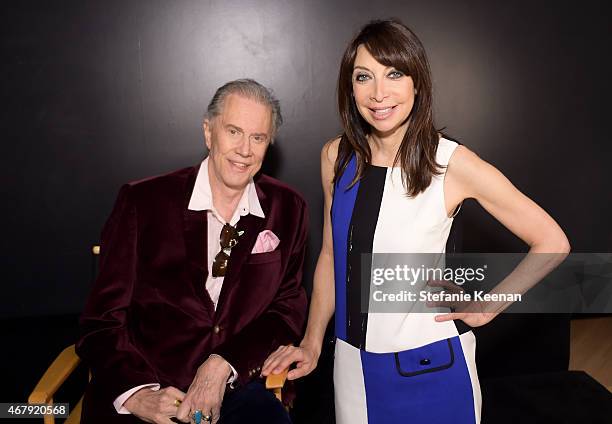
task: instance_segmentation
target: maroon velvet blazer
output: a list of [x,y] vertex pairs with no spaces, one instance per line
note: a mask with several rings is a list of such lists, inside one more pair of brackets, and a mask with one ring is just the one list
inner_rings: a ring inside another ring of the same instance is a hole
[[[129,389],[142,384],[159,383],[161,387],[174,386],[186,392],[198,368],[211,353],[219,354],[232,364],[239,374],[239,384],[244,384],[253,377],[249,371],[259,368],[267,356],[280,345],[299,341],[305,320],[307,301],[301,282],[308,222],[306,204],[300,195],[283,183],[264,175],[255,176],[256,189],[265,217],[242,216],[237,229],[246,231],[232,251],[216,312],[205,288],[207,273],[207,232],[206,212],[187,209],[199,167],[191,167],[168,174],[125,185],[121,189],[112,213],[102,231],[100,271],[81,318],[82,335],[77,344],[77,352],[92,369],[92,380],[87,391],[83,411],[83,422],[141,422],[132,416],[117,414],[112,404],[115,398]],[[257,235],[265,229],[273,231],[281,241],[274,252],[251,254]]]

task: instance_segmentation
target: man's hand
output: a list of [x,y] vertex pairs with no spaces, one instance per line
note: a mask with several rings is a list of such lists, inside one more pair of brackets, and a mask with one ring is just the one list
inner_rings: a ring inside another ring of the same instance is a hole
[[289,367],[292,363],[296,363],[296,368],[290,371],[287,375],[288,380],[293,380],[305,376],[314,370],[317,365],[320,352],[306,345],[296,347],[289,345],[287,346],[281,346],[264,361],[261,374],[265,376],[272,374],[277,374]]
[[231,368],[228,362],[218,355],[211,355],[199,368],[193,381],[182,403],[178,409],[176,417],[181,421],[186,423],[191,422],[191,415],[197,410],[201,410],[203,416],[212,416],[212,423],[215,424],[219,419],[221,405],[225,391],[228,378],[231,372]]
[[173,387],[169,387],[155,391],[147,388],[140,389],[127,399],[123,406],[131,413],[146,422],[158,424],[173,424],[169,417],[175,417],[177,414],[177,403],[184,399],[185,393]]

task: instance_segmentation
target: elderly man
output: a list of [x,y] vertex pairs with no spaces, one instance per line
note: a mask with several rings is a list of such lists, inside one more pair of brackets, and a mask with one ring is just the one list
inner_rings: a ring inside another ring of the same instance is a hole
[[100,272],[81,318],[82,334],[76,351],[92,368],[92,378],[83,408],[82,423],[106,423],[137,422],[172,423],[172,416],[182,422],[259,423],[288,423],[289,419],[282,405],[263,386],[259,378],[262,361],[279,346],[299,340],[306,312],[306,300],[301,281],[307,231],[307,214],[305,202],[299,194],[281,182],[259,173],[267,149],[282,121],[278,102],[266,88],[252,80],[236,80],[218,89],[209,105],[203,128],[209,155],[200,165],[125,185],[121,189],[113,211],[102,232]]

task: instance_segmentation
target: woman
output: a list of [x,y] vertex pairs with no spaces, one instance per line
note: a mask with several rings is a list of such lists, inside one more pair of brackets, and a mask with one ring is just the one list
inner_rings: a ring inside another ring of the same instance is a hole
[[[309,321],[305,336],[299,347],[283,346],[271,355],[264,365],[262,374],[277,373],[296,361],[297,367],[289,372],[288,379],[300,378],[316,368],[326,327],[335,309],[336,348],[334,370],[337,423],[472,423],[480,421],[480,390],[475,365],[475,338],[470,328],[486,324],[508,305],[496,305],[492,310],[448,313],[362,313],[360,299],[368,284],[360,284],[359,261],[363,253],[443,253],[454,216],[464,199],[473,198],[505,226],[530,246],[530,252],[569,252],[569,244],[562,230],[548,214],[520,192],[497,170],[465,147],[442,137],[435,129],[432,114],[432,83],[425,52],[416,35],[398,21],[372,21],[366,25],[346,49],[341,64],[338,83],[338,103],[345,134],[323,146],[321,157],[322,180],[325,196],[323,243],[316,269]],[[549,271],[558,263],[549,263],[545,268]]]

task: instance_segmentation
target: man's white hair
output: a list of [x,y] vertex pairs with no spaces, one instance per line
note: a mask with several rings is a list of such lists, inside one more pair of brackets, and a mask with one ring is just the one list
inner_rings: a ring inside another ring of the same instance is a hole
[[277,131],[283,121],[280,108],[280,103],[275,97],[271,90],[256,81],[252,79],[238,79],[227,83],[217,89],[208,106],[205,118],[211,120],[220,115],[222,112],[225,100],[231,94],[236,94],[243,97],[251,99],[269,107],[271,111],[272,115],[271,141],[273,141]]

